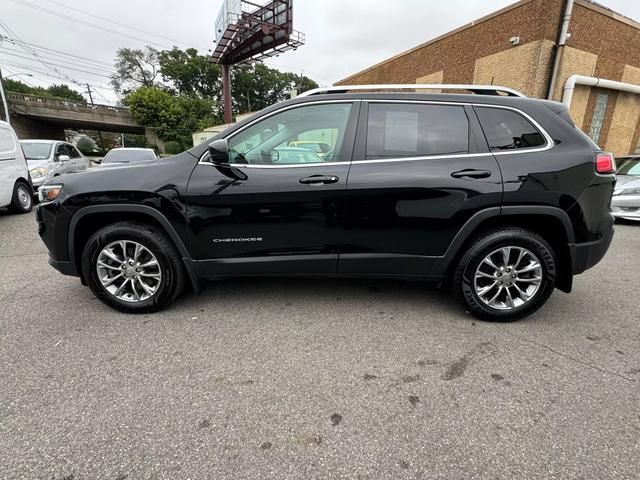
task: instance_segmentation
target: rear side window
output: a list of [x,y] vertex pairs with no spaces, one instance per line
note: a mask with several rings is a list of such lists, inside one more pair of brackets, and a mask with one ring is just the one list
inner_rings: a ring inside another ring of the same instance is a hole
[[504,109],[484,107],[476,107],[476,111],[480,120],[484,133],[490,148],[493,151],[499,151],[540,147],[546,145],[546,140],[539,130],[534,126],[523,116],[515,111]]
[[366,159],[382,159],[451,154],[463,154],[468,152],[469,144],[469,123],[463,107],[444,105],[422,104],[397,104],[370,104],[369,108],[366,153]]
[[16,151],[16,145],[13,136],[9,130],[5,128],[0,128],[0,153],[8,153]]

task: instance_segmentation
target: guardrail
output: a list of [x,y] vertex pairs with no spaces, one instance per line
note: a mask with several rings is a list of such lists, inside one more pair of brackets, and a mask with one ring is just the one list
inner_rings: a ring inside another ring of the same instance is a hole
[[79,102],[53,97],[45,97],[11,92],[7,92],[7,99],[9,103],[21,105],[30,105],[45,108],[70,110],[75,111],[83,111],[88,113],[119,114],[131,115],[129,109],[125,107],[118,107],[106,105],[92,105],[87,103]]

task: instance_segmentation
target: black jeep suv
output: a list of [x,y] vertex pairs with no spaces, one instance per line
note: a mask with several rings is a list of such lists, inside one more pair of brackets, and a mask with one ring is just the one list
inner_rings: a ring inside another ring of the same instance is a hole
[[599,262],[609,247],[613,233],[610,202],[615,182],[613,157],[601,150],[574,126],[564,104],[525,98],[508,88],[456,85],[474,94],[374,93],[371,86],[320,89],[271,107],[221,133],[209,143],[170,158],[59,176],[41,188],[37,215],[40,235],[49,249],[51,265],[64,274],[78,276],[104,303],[125,312],[149,312],[161,309],[177,297],[187,282],[198,292],[202,279],[264,275],[379,277],[435,281],[452,286],[468,310],[482,319],[511,320],[526,316],[541,307],[555,288],[570,293],[573,277]]

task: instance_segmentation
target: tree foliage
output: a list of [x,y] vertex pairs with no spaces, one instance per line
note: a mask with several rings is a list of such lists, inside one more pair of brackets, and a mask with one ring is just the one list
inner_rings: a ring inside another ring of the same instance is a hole
[[150,87],[155,86],[159,71],[159,52],[153,48],[148,46],[143,49],[138,49],[122,48],[117,51],[115,65],[115,72],[111,78],[112,85],[116,91],[121,94],[126,94],[140,87]]
[[3,81],[5,89],[8,91],[25,94],[41,96],[46,96],[55,97],[78,102],[86,103],[85,99],[81,93],[64,84],[56,85],[54,84],[47,88],[30,86],[25,83],[18,80],[11,79],[7,79]]
[[175,47],[171,50],[165,50],[159,53],[159,68],[163,79],[170,89],[181,95],[189,95],[203,98],[216,99],[220,93],[221,85],[221,70],[219,65],[211,63],[207,57],[198,54],[197,50],[193,48],[182,50]]
[[[178,142],[184,150],[192,145],[192,133],[205,127],[222,123],[222,90],[220,66],[210,62],[208,57],[199,54],[196,49],[181,50],[176,47],[170,50],[157,51],[147,46],[145,50],[119,49],[115,63],[116,73],[112,79],[113,85],[124,98],[124,103],[129,107],[137,122],[145,126],[153,128],[162,140]],[[238,114],[262,109],[288,98],[295,88],[299,93],[318,86],[314,81],[306,77],[273,69],[258,63],[255,67],[245,66],[232,68],[232,101],[234,113]]]

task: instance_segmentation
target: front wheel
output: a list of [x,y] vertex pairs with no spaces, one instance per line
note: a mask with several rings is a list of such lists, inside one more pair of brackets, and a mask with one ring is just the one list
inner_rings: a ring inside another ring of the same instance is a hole
[[33,202],[33,195],[31,187],[26,182],[18,181],[15,185],[11,203],[9,206],[10,211],[17,213],[27,213],[32,210]]
[[85,247],[82,262],[83,275],[96,297],[111,307],[127,313],[147,313],[160,310],[176,298],[182,291],[185,281],[185,270],[178,253],[168,238],[156,228],[142,224],[124,222],[107,226],[98,231],[90,238]]
[[456,293],[472,314],[481,319],[495,321],[512,321],[528,316],[540,308],[554,291],[557,266],[554,251],[543,238],[533,232],[519,228],[501,228],[486,233],[476,239],[460,260],[455,271],[454,282]]

